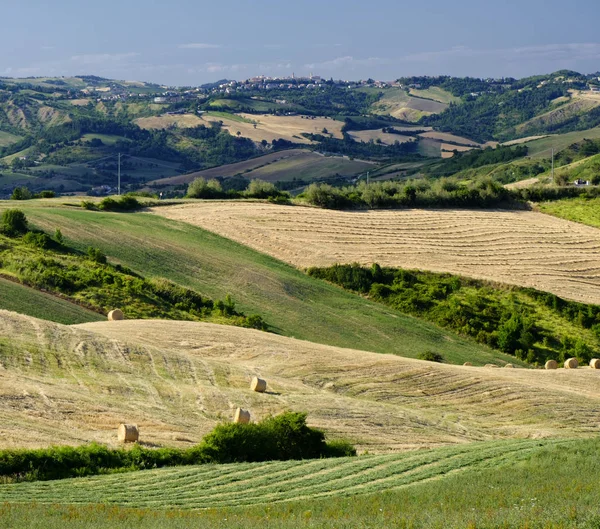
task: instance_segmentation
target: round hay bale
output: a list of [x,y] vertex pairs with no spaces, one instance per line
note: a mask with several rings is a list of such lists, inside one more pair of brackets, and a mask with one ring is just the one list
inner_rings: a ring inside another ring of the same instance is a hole
[[118,440],[125,443],[132,442],[137,442],[139,438],[139,430],[137,425],[125,424],[120,424],[118,428]]
[[564,363],[564,368],[567,369],[574,369],[578,368],[578,362],[576,358],[568,358]]
[[548,370],[554,370],[558,368],[558,363],[554,360],[548,360],[545,364],[545,369]]
[[466,362],[462,365],[465,366],[472,366],[474,365],[470,362]]
[[590,362],[590,367],[593,369],[600,369],[600,359],[592,359]]
[[250,422],[250,413],[248,410],[240,409],[242,408],[237,408],[234,415],[234,421],[235,423],[246,424]]
[[111,321],[116,321],[123,320],[124,316],[123,312],[119,309],[113,309],[115,310],[111,310],[108,314],[108,320]]
[[266,380],[257,377],[253,377],[250,387],[252,391],[258,392],[262,393],[266,391],[267,385],[267,384]]
[[504,365],[504,368],[514,368],[514,365],[511,363],[506,363],[508,364]]
[[494,364],[487,364],[483,367],[490,368],[497,368],[500,367]]

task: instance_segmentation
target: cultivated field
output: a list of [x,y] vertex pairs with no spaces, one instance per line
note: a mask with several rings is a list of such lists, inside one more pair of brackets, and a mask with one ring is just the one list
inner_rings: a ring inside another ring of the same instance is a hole
[[352,176],[372,168],[374,164],[339,156],[333,156],[327,157],[314,152],[300,149],[291,149],[272,153],[245,161],[221,166],[183,175],[157,180],[150,183],[152,185],[172,185],[188,183],[199,177],[207,179],[218,177],[228,177],[239,175],[249,179],[260,179],[268,181],[290,181],[294,179],[313,180],[335,175]]
[[[448,106],[448,104],[426,99],[411,96],[405,91],[401,89],[389,89],[384,91],[384,96],[371,107],[371,112],[378,114],[388,114],[399,119],[412,122],[416,122],[423,116],[439,113],[443,112]],[[379,89],[372,89],[366,88],[362,91],[379,92]]]
[[555,153],[566,148],[572,144],[587,139],[596,139],[600,138],[600,127],[591,129],[571,132],[562,134],[550,135],[543,138],[527,142],[526,144],[529,150],[528,155],[534,158],[550,158],[552,149],[554,147]]
[[194,114],[181,114],[175,115],[163,114],[165,115],[139,118],[133,121],[143,129],[165,129],[174,126],[181,128],[192,128],[204,124],[203,120]]
[[372,129],[374,130],[353,131],[348,134],[356,141],[367,143],[373,141],[381,140],[381,143],[388,145],[392,145],[397,142],[403,143],[415,141],[415,137],[406,136],[390,133],[385,133],[380,129]]
[[[311,277],[280,261],[187,223],[171,221],[156,215],[143,213],[125,214],[89,211],[64,204],[65,198],[25,201],[20,204],[31,224],[52,234],[59,227],[69,246],[86,253],[88,246],[100,248],[108,257],[110,262],[124,265],[147,278],[158,277],[166,278],[216,300],[231,294],[237,308],[248,314],[260,314],[276,333],[318,343],[413,357],[426,350],[438,351],[448,362],[461,364],[467,360],[479,365],[513,358],[443,330],[436,326],[373,302]],[[13,201],[0,202],[0,210],[15,206]],[[72,203],[78,204],[81,200],[73,199]]]
[[445,104],[456,103],[460,103],[461,99],[453,95],[449,92],[439,87],[431,87],[427,89],[417,89],[411,88],[409,91],[410,94],[416,97],[434,100]]
[[463,137],[458,136],[448,133],[438,132],[432,131],[419,134],[420,137],[425,138],[436,140],[443,142],[450,142],[473,147],[479,147],[480,145],[478,143]]
[[198,225],[300,267],[327,266],[337,263],[370,263],[445,272],[540,289],[571,299],[591,303],[600,304],[600,233],[595,229],[531,211],[414,210],[350,212],[250,203],[206,202],[154,209],[156,214]]
[[240,120],[229,117],[206,114],[202,116],[202,120],[206,123],[214,121],[222,121],[225,129],[235,136],[240,131],[241,136],[249,138],[256,142],[266,141],[270,143],[277,139],[282,139],[296,143],[312,143],[300,134],[305,133],[321,134],[324,128],[335,138],[342,139],[341,129],[344,123],[333,119],[322,117],[315,117],[296,115],[292,116],[258,115],[241,113],[236,115],[244,119]]
[[[331,438],[348,438],[360,449],[375,453],[493,439],[571,437],[598,433],[597,411],[600,404],[598,373],[591,369],[546,371],[453,366],[315,344],[253,330],[205,323],[147,320],[108,321],[65,326],[1,311],[0,334],[2,338],[0,358],[3,379],[0,412],[0,447],[76,444],[93,441],[115,445],[117,425],[121,422],[138,423],[144,444],[188,446],[197,442],[220,421],[230,421],[235,407],[247,408],[255,420],[290,409],[309,412],[309,424],[324,429]],[[250,379],[257,374],[268,381],[268,393],[260,394],[249,390]]]

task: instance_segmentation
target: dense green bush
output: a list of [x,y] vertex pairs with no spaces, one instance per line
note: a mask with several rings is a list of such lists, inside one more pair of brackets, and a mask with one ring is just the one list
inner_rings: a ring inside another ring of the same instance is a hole
[[56,246],[56,242],[51,239],[46,233],[40,232],[36,232],[30,231],[23,236],[23,242],[31,246],[43,249],[48,249]]
[[444,360],[442,356],[438,353],[437,353],[430,351],[427,351],[420,353],[417,355],[417,359],[434,362],[441,363],[443,363]]
[[0,225],[2,233],[10,237],[15,237],[27,233],[28,229],[28,222],[26,216],[21,210],[15,209],[8,209],[3,212],[1,219]]
[[248,197],[251,198],[267,199],[268,198],[277,197],[281,195],[281,193],[276,187],[273,183],[264,181],[259,179],[253,179],[249,184],[244,194]]
[[33,198],[33,194],[31,192],[27,187],[23,186],[22,187],[18,187],[14,188],[12,193],[11,196],[11,200],[28,200]]
[[187,192],[187,198],[206,199],[214,199],[227,197],[227,193],[223,191],[221,184],[217,179],[212,179],[208,181],[201,177],[195,179],[189,184]]
[[106,211],[131,211],[139,209],[143,206],[134,196],[128,195],[123,195],[116,200],[111,197],[107,197],[102,200],[98,206],[98,209]]
[[107,264],[107,256],[98,248],[92,247],[88,247],[87,251],[87,255],[90,259],[96,263],[101,264]]
[[6,481],[47,480],[84,476],[119,471],[142,470],[167,466],[211,463],[256,462],[274,460],[304,459],[326,457],[341,457],[357,455],[354,447],[346,441],[334,441],[326,444],[323,432],[306,426],[306,413],[287,412],[278,416],[268,418],[258,423],[242,424],[221,424],[205,437],[199,445],[188,449],[165,448],[155,449],[146,448],[137,444],[130,449],[112,449],[96,444],[85,445],[77,447],[57,447],[29,450],[0,450],[0,474]]

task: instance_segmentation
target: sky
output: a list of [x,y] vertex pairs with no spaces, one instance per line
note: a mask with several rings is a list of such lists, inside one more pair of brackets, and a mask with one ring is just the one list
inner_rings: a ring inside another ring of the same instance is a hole
[[95,75],[114,79],[147,81],[170,85],[193,86],[222,79],[244,79],[254,76],[320,75],[325,78],[391,80],[410,75],[443,75],[489,77],[522,77],[567,69],[589,74],[600,70],[600,0],[482,0],[428,1],[378,0],[162,0],[104,0],[100,2],[65,0],[0,0],[2,16],[0,20],[0,77]]

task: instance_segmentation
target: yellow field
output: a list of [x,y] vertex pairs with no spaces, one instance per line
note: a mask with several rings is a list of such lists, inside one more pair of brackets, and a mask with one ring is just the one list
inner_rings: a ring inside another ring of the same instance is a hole
[[477,147],[481,145],[472,140],[451,134],[447,133],[430,131],[432,132],[426,132],[419,135],[420,137],[438,140],[442,142],[453,142],[462,145]]
[[456,145],[452,144],[442,143],[441,150],[442,158],[449,158],[454,155],[453,151],[466,152],[472,150],[472,147],[464,145]]
[[165,114],[165,115],[140,118],[133,121],[143,129],[165,129],[174,125],[181,128],[190,128],[205,124],[202,119],[194,114],[185,114],[171,115]]
[[548,137],[550,135],[540,135],[536,136],[531,136],[518,139],[502,143],[502,146],[510,146],[517,145],[544,138]]
[[255,203],[210,201],[154,209],[154,213],[174,219],[186,221],[225,236],[299,267],[326,266],[336,263],[377,264],[452,273],[539,289],[578,301],[600,304],[600,230],[531,211],[473,210],[412,210],[349,212],[302,207],[290,207]]
[[300,135],[304,133],[322,134],[324,128],[335,138],[342,139],[341,128],[345,123],[328,118],[304,116],[297,115],[293,116],[257,115],[241,113],[237,115],[249,122],[245,122],[220,116],[202,115],[203,122],[222,121],[225,129],[231,134],[235,136],[239,130],[243,137],[249,138],[256,142],[266,141],[270,143],[276,139],[282,139],[296,143],[311,144],[309,140]]
[[83,99],[78,99],[70,100],[70,103],[75,106],[85,106],[91,102],[92,100],[88,98],[81,98]]
[[[93,441],[116,445],[116,427],[123,421],[139,424],[143,444],[188,446],[195,443],[219,421],[230,420],[235,406],[249,409],[254,420],[289,409],[308,412],[310,424],[324,429],[332,437],[346,436],[363,450],[381,452],[490,439],[589,435],[598,431],[597,412],[600,402],[598,373],[590,369],[547,371],[520,369],[497,369],[443,365],[398,357],[313,344],[249,329],[201,323],[151,320],[104,322],[67,327],[0,310],[0,336],[11,336],[12,354],[3,354],[1,368],[0,447],[29,447],[53,444],[76,444]],[[268,381],[268,392],[262,395],[249,390],[250,379],[257,374]]]

